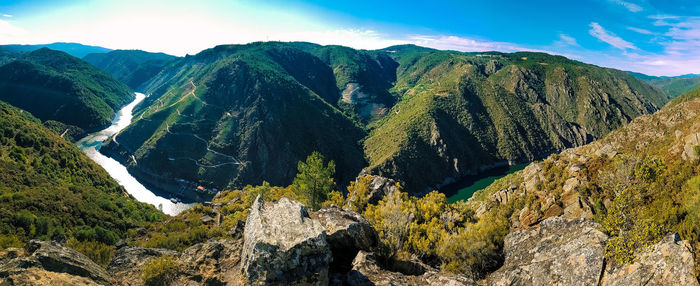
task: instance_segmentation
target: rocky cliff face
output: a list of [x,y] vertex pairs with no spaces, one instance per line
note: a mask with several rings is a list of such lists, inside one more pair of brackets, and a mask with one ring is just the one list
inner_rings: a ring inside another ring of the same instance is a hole
[[539,228],[516,231],[506,236],[504,253],[507,257],[503,267],[492,274],[487,279],[488,285],[547,285],[551,284],[572,285],[700,285],[694,275],[694,255],[688,243],[679,239],[677,233],[670,233],[657,243],[637,254],[632,264],[620,264],[605,257],[605,247],[608,236],[599,230],[600,226],[590,221],[582,219],[571,220],[561,217],[554,217],[540,223]]

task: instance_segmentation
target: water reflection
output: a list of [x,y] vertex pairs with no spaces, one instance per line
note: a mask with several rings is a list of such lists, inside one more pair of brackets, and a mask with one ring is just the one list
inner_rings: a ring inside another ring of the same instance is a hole
[[105,169],[116,181],[126,189],[126,191],[139,201],[151,204],[161,209],[165,214],[174,215],[193,206],[189,204],[178,202],[173,202],[166,198],[158,196],[149,190],[128,173],[127,168],[117,161],[102,154],[98,150],[102,146],[103,142],[126,127],[130,124],[133,116],[132,114],[134,107],[144,99],[145,95],[141,93],[135,93],[136,97],[132,102],[125,106],[118,112],[116,117],[111,126],[98,132],[92,133],[77,142],[78,147],[90,158]]

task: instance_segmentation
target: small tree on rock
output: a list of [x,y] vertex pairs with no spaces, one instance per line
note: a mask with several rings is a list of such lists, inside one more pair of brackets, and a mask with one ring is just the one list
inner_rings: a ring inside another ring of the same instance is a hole
[[335,188],[335,183],[333,178],[335,171],[335,164],[332,160],[325,166],[323,155],[318,152],[314,152],[307,157],[305,162],[299,161],[298,166],[298,173],[293,182],[293,186],[295,191],[301,200],[308,206],[315,210],[319,209],[327,198],[329,193]]

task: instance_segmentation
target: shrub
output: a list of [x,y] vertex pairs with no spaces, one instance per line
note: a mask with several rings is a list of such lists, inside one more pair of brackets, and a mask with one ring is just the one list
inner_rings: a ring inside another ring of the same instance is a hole
[[167,255],[152,259],[150,261],[146,262],[142,268],[142,280],[144,285],[151,286],[162,286],[169,285],[175,277],[177,273],[177,265],[173,256]]
[[12,247],[19,247],[23,246],[23,244],[17,236],[13,235],[0,235],[0,250]]
[[98,241],[80,241],[74,238],[70,238],[65,245],[85,255],[96,263],[104,267],[108,265],[112,259],[115,251],[114,247]]

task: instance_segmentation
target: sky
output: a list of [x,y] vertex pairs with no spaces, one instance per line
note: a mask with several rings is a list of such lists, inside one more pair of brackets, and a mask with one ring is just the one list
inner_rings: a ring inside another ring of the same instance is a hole
[[591,0],[569,1],[564,0],[418,1],[337,0],[321,1],[286,0],[203,0],[195,1],[173,0],[33,0],[0,0],[0,44],[42,44],[56,42],[75,42],[115,49],[138,49],[181,56],[196,53],[219,44],[240,44],[258,41],[306,41],[321,44],[337,44],[363,49],[376,49],[398,44],[414,44],[433,48],[463,51],[537,51],[560,55],[592,64],[655,75],[672,76],[700,72],[700,1],[682,0]]

